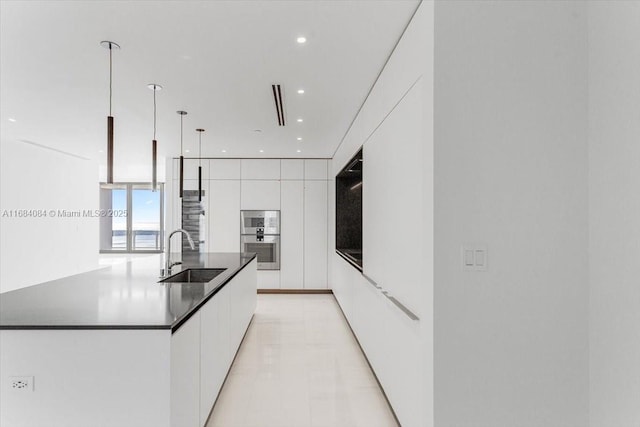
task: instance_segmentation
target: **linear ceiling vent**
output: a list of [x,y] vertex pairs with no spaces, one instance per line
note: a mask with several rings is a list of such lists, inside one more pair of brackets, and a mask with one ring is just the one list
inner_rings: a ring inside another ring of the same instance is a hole
[[282,97],[282,92],[281,85],[277,84],[272,85],[272,90],[277,114],[278,122],[279,126],[285,126],[285,120],[284,107]]

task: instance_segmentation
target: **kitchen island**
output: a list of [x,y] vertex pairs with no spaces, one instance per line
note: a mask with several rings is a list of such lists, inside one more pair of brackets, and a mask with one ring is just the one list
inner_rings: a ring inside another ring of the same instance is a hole
[[159,283],[158,275],[162,266],[161,257],[150,257],[9,292],[0,295],[0,375],[3,383],[0,398],[0,426],[32,426],[196,427],[204,425],[255,310],[257,277],[255,254],[225,253],[197,253],[192,255],[172,254],[172,259],[181,260],[183,264],[173,269],[173,274],[192,268],[221,269],[221,273],[206,283]]

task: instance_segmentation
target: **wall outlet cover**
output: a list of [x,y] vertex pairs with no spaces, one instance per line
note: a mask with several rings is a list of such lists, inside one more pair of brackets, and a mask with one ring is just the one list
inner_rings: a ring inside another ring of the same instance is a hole
[[9,378],[9,386],[11,390],[19,392],[34,391],[34,376],[13,376]]

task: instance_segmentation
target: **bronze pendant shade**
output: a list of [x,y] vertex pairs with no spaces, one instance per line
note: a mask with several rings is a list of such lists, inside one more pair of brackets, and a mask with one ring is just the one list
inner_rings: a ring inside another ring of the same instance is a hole
[[198,178],[198,201],[201,202],[202,200],[202,174],[201,157],[202,159],[201,150],[201,141],[202,133],[206,130],[198,128],[200,129],[196,129],[199,135],[199,152],[198,156],[199,156]]
[[113,175],[114,163],[114,118],[112,114],[112,52],[116,49],[120,49],[120,47],[117,43],[110,41],[101,41],[101,46],[109,50],[109,114],[107,118],[107,183],[112,184],[114,181]]
[[157,151],[156,128],[157,117],[156,98],[156,91],[162,90],[162,86],[155,83],[147,85],[149,89],[153,90],[153,129],[152,152],[152,191],[157,191]]
[[180,147],[179,170],[179,197],[182,198],[184,189],[184,167],[183,144],[183,119],[185,115],[188,115],[186,111],[180,110],[176,113],[180,115]]

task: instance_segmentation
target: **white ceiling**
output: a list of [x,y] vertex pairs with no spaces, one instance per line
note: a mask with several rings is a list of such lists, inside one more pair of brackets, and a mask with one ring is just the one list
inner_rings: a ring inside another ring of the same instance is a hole
[[[115,118],[116,162],[148,163],[152,134],[152,92],[146,84],[159,82],[165,89],[158,93],[158,138],[160,157],[179,155],[179,108],[188,111],[184,124],[184,148],[191,151],[185,156],[197,156],[197,127],[205,128],[202,157],[331,157],[416,8],[418,0],[327,1],[1,1],[1,103],[0,107],[2,140],[24,140],[105,162],[106,118],[108,111],[108,51],[99,46],[101,40],[113,40],[123,47],[114,53],[113,114]],[[278,127],[270,84],[283,84],[288,126]],[[295,41],[302,34],[309,40],[302,46]],[[303,96],[296,93],[299,87],[306,91]]]

